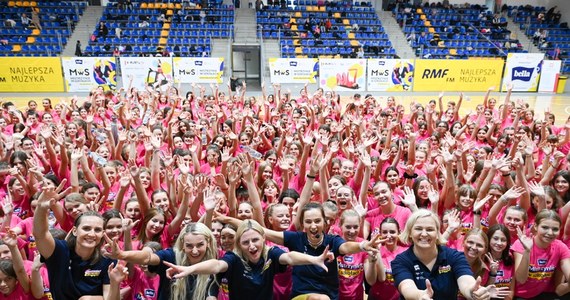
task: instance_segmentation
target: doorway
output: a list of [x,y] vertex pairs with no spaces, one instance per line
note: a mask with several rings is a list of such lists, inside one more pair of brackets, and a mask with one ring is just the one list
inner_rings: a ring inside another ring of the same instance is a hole
[[260,46],[256,44],[253,45],[249,44],[244,45],[236,44],[232,44],[232,77],[246,82],[248,90],[257,89],[261,87],[261,74],[260,51]]

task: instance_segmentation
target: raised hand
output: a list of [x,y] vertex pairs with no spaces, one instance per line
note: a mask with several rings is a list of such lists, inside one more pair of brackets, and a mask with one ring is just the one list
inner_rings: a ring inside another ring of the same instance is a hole
[[475,202],[473,207],[473,211],[480,211],[486,203],[490,200],[492,196],[491,195],[487,195],[487,196],[480,200],[476,201]]
[[433,299],[434,292],[431,284],[428,278],[425,281],[426,285],[426,289],[425,289],[420,297],[420,300],[429,300]]
[[119,283],[128,278],[128,270],[126,266],[119,261],[115,264],[116,263],[111,263],[108,268],[108,275],[111,282]]
[[416,198],[412,189],[411,189],[407,186],[404,187],[404,193],[403,191],[404,196],[402,200],[401,201],[408,207],[416,205]]
[[456,209],[449,213],[448,218],[448,229],[452,232],[453,232],[458,229],[461,225],[460,211]]
[[533,238],[528,236],[522,231],[520,227],[517,227],[517,233],[519,240],[526,251],[530,252],[533,246]]
[[439,191],[432,185],[431,184],[428,193],[428,198],[430,202],[433,205],[439,201]]
[[[523,194],[525,193],[525,189],[523,187],[517,186],[513,186],[503,194],[503,198],[508,200],[508,201],[512,200],[517,199]],[[544,191],[542,188],[542,192],[544,195]]]
[[330,261],[334,260],[334,254],[329,250],[329,246],[327,245],[322,254],[317,257],[316,256],[316,260],[313,264],[318,266],[325,270],[327,273],[328,271],[328,269],[326,265],[324,264],[328,261]]
[[489,263],[489,268],[491,272],[492,273],[496,273],[499,267],[499,261],[494,259],[491,253],[489,252],[485,254],[485,257]]

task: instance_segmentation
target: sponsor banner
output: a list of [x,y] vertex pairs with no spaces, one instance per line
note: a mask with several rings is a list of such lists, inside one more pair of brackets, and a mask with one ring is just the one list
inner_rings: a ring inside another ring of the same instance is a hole
[[0,57],[0,92],[64,92],[64,85],[60,57]]
[[224,58],[207,58],[201,57],[195,58],[175,57],[173,58],[174,76],[175,83],[223,83]]
[[561,69],[562,61],[560,60],[544,60],[541,69],[540,84],[539,82],[538,92],[556,92],[557,83],[559,74]]
[[327,91],[335,90],[336,91],[365,91],[366,86],[366,59],[319,59],[319,74],[320,87]]
[[508,53],[502,89],[504,92],[507,88],[507,84],[512,83],[513,87],[512,91],[519,91],[536,92],[538,87],[541,70],[542,61],[544,58],[544,53]]
[[319,68],[319,60],[315,58],[300,59],[286,58],[270,58],[269,61],[271,83],[298,83],[302,84],[309,83],[316,83],[317,76]]
[[470,91],[487,91],[490,86],[499,86],[501,82],[501,78],[504,61],[499,59],[483,59],[461,60],[452,60],[420,59],[415,61],[415,71],[413,91],[459,91],[463,92]]
[[407,91],[411,90],[412,80],[413,82],[414,65],[412,60],[400,59],[368,59],[368,64],[367,68],[368,72],[367,91]]
[[133,78],[132,87],[139,89],[143,89],[150,85],[155,89],[165,92],[173,83],[172,66],[172,59],[169,57],[121,57],[120,62],[123,86],[129,86],[129,78]]
[[103,87],[104,90],[114,90],[116,87],[116,65],[114,57],[62,57],[62,63],[65,80],[66,92],[88,92],[97,87]]

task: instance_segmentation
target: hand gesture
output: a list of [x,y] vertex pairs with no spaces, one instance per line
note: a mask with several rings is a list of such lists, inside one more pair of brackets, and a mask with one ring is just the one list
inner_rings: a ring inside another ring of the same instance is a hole
[[404,196],[402,200],[402,203],[408,207],[416,205],[416,198],[413,191],[407,186],[405,186],[404,189]]
[[426,289],[422,291],[424,293],[420,296],[420,300],[429,300],[433,299],[434,292],[431,284],[428,278],[425,281],[426,285]]
[[494,259],[491,253],[489,252],[484,255],[489,263],[489,268],[492,273],[496,273],[499,267],[499,261]]
[[451,211],[448,216],[448,230],[449,228],[451,232],[453,232],[458,229],[461,225],[461,221],[460,214],[459,210],[455,209],[456,210]]
[[431,184],[428,193],[428,198],[430,202],[433,205],[439,201],[439,191],[432,185]]
[[517,227],[517,233],[519,240],[526,251],[530,252],[533,246],[533,238],[528,236],[522,231],[520,227]]
[[203,200],[204,208],[208,211],[213,211],[218,203],[219,201],[216,200],[215,194],[215,189],[211,188],[210,189],[206,189],[203,193]]
[[117,283],[117,284],[128,278],[128,271],[127,267],[123,265],[119,260],[115,265],[115,263],[111,263],[108,268],[108,275],[111,282]]
[[[502,197],[503,197],[509,201],[511,200],[518,199],[525,191],[523,187],[517,186],[512,186],[508,191],[504,193]],[[538,184],[534,183],[535,185],[540,187]],[[542,188],[542,192],[544,195],[544,191]],[[530,182],[529,185],[530,187]]]
[[476,201],[475,202],[473,207],[473,211],[480,211],[484,206],[491,198],[492,197],[491,195],[487,195],[487,196],[480,200]]
[[324,272],[328,272],[328,269],[326,265],[324,264],[328,261],[330,261],[334,260],[334,255],[333,253],[329,251],[329,246],[327,245],[325,249],[321,255],[317,256],[315,261],[313,264],[320,267],[326,271]]
[[9,215],[13,213],[13,208],[14,208],[12,200],[11,193],[7,193],[4,199],[4,203],[2,205],[2,209],[4,213],[4,215]]
[[179,279],[185,277],[189,275],[192,275],[192,270],[191,266],[181,266],[175,265],[166,261],[162,261],[168,268],[166,272],[167,277],[170,279]]
[[481,299],[490,299],[489,291],[488,291],[486,287],[482,286],[481,285],[481,276],[477,277],[475,285],[470,289],[471,293],[472,299],[480,300]]
[[17,236],[14,231],[10,230],[8,230],[3,237],[2,240],[6,246],[7,245],[10,248],[17,248]]

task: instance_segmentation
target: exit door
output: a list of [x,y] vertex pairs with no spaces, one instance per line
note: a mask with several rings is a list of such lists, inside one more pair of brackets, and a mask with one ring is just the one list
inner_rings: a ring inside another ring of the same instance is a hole
[[261,74],[260,53],[260,49],[259,45],[242,45],[234,44],[232,50],[232,77],[245,81],[249,85],[261,85]]

